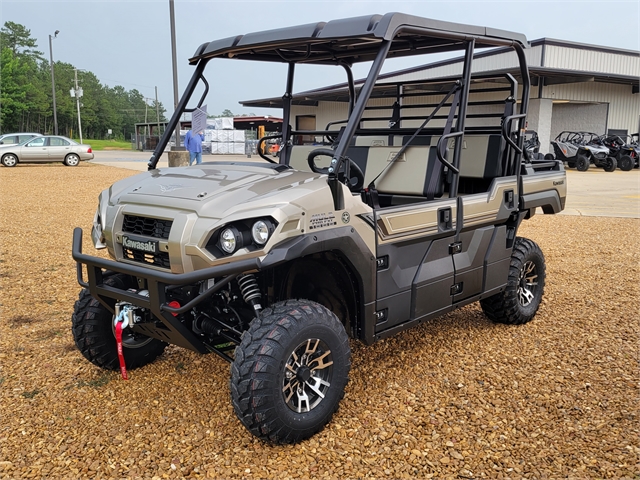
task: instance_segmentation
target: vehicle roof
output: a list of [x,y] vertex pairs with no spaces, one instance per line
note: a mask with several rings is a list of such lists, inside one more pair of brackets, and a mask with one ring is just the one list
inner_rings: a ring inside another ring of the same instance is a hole
[[31,132],[18,132],[14,133],[10,133],[0,134],[0,137],[3,137],[15,135],[27,135],[42,136],[42,134]]
[[398,13],[388,13],[384,15],[370,15],[288,27],[246,34],[208,42],[201,45],[190,60],[191,65],[203,59],[221,57],[285,63],[292,62],[300,63],[333,64],[340,62],[351,64],[373,60],[377,54],[379,45],[384,40],[394,39],[388,58],[420,54],[460,50],[465,48],[465,40],[476,38],[476,48],[480,48],[518,43],[523,47],[528,47],[527,38],[521,34],[487,27],[459,24]]

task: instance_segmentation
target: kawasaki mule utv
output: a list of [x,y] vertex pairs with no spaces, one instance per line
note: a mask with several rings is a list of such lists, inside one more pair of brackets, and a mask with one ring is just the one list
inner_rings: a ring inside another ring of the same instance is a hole
[[[532,320],[541,302],[545,281],[545,260],[536,242],[517,236],[519,224],[540,209],[549,215],[563,210],[566,192],[565,173],[561,161],[524,160],[523,144],[530,83],[525,57],[526,37],[515,33],[391,13],[290,27],[237,36],[202,44],[189,61],[196,69],[149,163],[149,171],[118,182],[100,194],[91,235],[95,248],[106,248],[111,260],[82,252],[82,229],[74,229],[73,256],[78,265],[78,281],[84,287],[75,306],[71,327],[76,345],[88,360],[103,369],[137,369],[155,360],[170,343],[204,354],[212,352],[231,363],[230,395],[238,419],[257,437],[275,443],[297,442],[313,435],[329,422],[345,392],[350,368],[350,338],[370,344],[478,300],[487,316],[496,323],[523,324]],[[202,105],[209,89],[204,70],[211,62],[221,67],[230,59],[281,63],[286,71],[286,86],[280,102],[284,119],[278,163],[270,155],[259,161],[215,161],[187,167],[155,168],[182,114]],[[324,130],[299,131],[291,128],[290,119],[311,94],[293,95],[294,73],[298,64],[345,71],[346,85],[327,95],[337,100]],[[462,51],[461,69],[445,77],[380,75],[385,58],[426,55]],[[474,52],[496,46],[517,63],[511,73],[473,74]],[[354,83],[351,66],[365,61],[371,68],[364,82]],[[205,92],[189,105],[198,84]],[[315,145],[299,145],[299,138],[310,138]]]

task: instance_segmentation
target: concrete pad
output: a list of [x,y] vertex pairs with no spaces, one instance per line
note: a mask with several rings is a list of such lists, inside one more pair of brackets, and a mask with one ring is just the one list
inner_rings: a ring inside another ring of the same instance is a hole
[[567,169],[567,198],[565,209],[562,214],[569,215],[600,216],[630,218],[640,218],[640,170],[636,169],[626,172],[619,170],[608,173],[601,169],[592,166],[588,171],[582,172],[572,169]]

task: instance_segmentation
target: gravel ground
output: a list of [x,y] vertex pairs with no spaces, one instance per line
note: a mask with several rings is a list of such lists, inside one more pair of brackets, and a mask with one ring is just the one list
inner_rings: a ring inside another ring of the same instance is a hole
[[0,365],[0,478],[541,478],[639,478],[639,288],[640,220],[539,215],[524,224],[520,233],[538,242],[546,256],[548,276],[544,301],[535,320],[524,326],[493,325],[474,304],[369,347],[353,342],[353,366],[345,397],[332,423],[315,437],[298,445],[274,447],[260,442],[248,433],[233,414],[228,391],[229,366],[221,359],[171,347],[153,364],[131,373],[129,382],[121,381],[118,373],[102,371],[88,363],[74,347],[70,329],[72,308],[79,291],[70,254],[72,230],[76,225],[85,228],[85,251],[93,251],[88,235],[100,190],[134,172],[84,163],[76,169],[55,165],[0,168]]

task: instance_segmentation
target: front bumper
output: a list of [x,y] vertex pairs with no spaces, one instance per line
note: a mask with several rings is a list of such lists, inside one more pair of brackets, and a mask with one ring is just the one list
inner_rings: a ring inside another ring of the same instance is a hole
[[[133,330],[163,341],[203,353],[211,351],[196,335],[173,315],[184,313],[219,290],[242,273],[260,269],[261,263],[258,258],[247,259],[181,274],[176,274],[154,270],[140,266],[122,263],[81,253],[83,233],[82,228],[75,228],[73,234],[72,257],[77,265],[77,279],[79,284],[90,291],[91,295],[114,313],[115,300],[126,301],[139,307],[148,309],[161,323],[153,327],[148,324],[132,325]],[[167,287],[190,285],[209,279],[217,279],[215,284],[179,308],[169,307],[166,293]],[[104,284],[104,278],[108,275],[107,271],[115,273],[120,273],[133,276],[140,280],[144,280],[145,288],[149,293],[148,297],[140,295],[137,292],[115,288]],[[87,269],[87,282],[83,277],[83,264]]]

